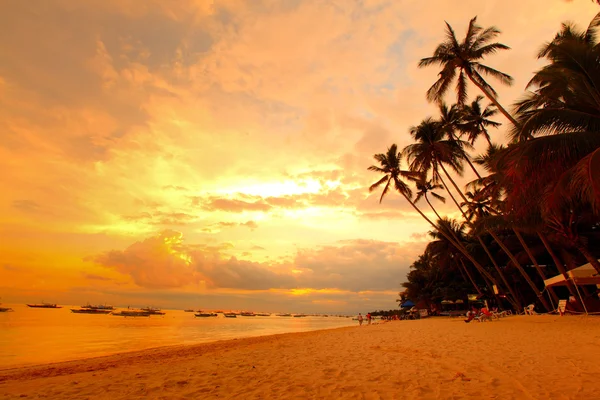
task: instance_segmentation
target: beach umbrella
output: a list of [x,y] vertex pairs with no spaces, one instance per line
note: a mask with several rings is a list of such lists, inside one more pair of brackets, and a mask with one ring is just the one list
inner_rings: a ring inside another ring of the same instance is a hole
[[415,303],[410,300],[408,300],[400,305],[402,306],[400,307],[414,307],[415,305]]
[[451,300],[445,300],[441,301],[441,304],[453,304],[455,303]]

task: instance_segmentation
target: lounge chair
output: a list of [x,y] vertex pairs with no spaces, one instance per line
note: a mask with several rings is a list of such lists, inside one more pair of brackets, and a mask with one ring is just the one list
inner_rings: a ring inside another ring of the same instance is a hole
[[524,311],[525,315],[538,315],[538,314],[535,310],[535,305],[533,304],[531,304],[524,308]]
[[477,317],[476,318],[479,322],[492,321],[493,321],[494,318],[498,318],[496,316],[487,309],[486,308],[482,308],[480,311],[480,315]]
[[557,309],[560,315],[563,316],[566,312],[567,300],[559,300],[558,304]]

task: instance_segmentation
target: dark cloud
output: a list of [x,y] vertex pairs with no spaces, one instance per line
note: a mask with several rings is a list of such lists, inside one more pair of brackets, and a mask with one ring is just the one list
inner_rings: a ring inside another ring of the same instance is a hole
[[41,206],[37,203],[33,201],[29,200],[16,200],[12,202],[12,206],[17,209],[24,212],[31,213],[35,213],[39,211]]
[[82,274],[85,279],[103,281],[112,281],[112,279],[98,275],[86,273],[84,273]]
[[115,250],[100,254],[92,259],[97,263],[128,275],[140,286],[150,288],[174,288],[202,282],[209,287],[218,288],[254,290],[307,288],[320,289],[333,289],[357,292],[364,290],[390,290],[396,288],[408,270],[408,266],[422,249],[420,245],[403,246],[396,243],[370,240],[352,240],[339,242],[335,245],[299,250],[290,261],[283,260],[262,263],[239,259],[225,254],[231,245],[208,246],[199,244],[191,245],[185,244],[180,233],[173,231],[164,231],[159,235],[134,244],[123,251]]

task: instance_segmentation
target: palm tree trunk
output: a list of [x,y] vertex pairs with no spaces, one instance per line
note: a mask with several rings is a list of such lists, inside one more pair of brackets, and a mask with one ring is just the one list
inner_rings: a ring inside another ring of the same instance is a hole
[[424,195],[426,201],[439,220],[441,220],[442,219],[436,210],[432,205],[428,198],[426,192]]
[[[467,162],[474,173],[476,174],[477,178],[481,180],[482,178],[472,163],[469,156],[466,152],[462,152],[464,153],[464,158]],[[457,136],[456,138],[453,131],[451,134],[453,140],[457,141],[458,140]],[[486,138],[487,140],[487,136],[486,134]]]
[[514,290],[507,280],[504,274],[493,257],[489,249],[485,244],[479,235],[476,236],[480,244],[488,256],[492,263],[495,269],[498,274],[511,295],[513,299],[513,302],[508,299],[515,308],[515,310],[521,310],[521,304]]
[[[546,280],[546,277],[535,257],[519,232],[515,229],[513,229],[516,236],[535,267],[542,280]],[[555,292],[553,288],[548,288],[548,293],[557,305],[559,299]]]
[[[491,253],[479,235],[475,235],[481,245],[490,259],[496,271],[502,280],[510,294],[513,296],[514,302],[515,310],[521,310],[521,305],[516,294],[511,286],[506,279],[500,268],[493,257]],[[464,211],[457,202],[453,195],[446,184],[443,178],[438,174],[441,182],[447,192],[463,216],[467,224],[473,229],[473,226]],[[448,178],[451,179],[448,175],[446,171],[444,170]],[[495,283],[497,287],[501,287],[496,283]]]
[[537,234],[547,251],[550,255],[554,262],[559,272],[565,280],[568,289],[571,296],[577,297],[576,289],[573,285],[568,276],[562,260],[560,260],[551,247],[547,239],[544,234],[538,231]]
[[455,189],[461,197],[466,204],[468,201],[460,189],[451,177],[445,168],[443,164],[444,163],[439,163],[439,164],[446,176],[450,181]]
[[546,300],[535,285],[527,273],[520,264],[513,254],[504,244],[498,236],[491,230],[487,229],[488,233],[489,233],[508,256],[515,266],[519,271],[525,279],[548,312],[552,310]]
[[401,193],[403,196],[409,203],[420,215],[423,218],[435,229],[443,236],[468,259],[469,259],[482,275],[486,275],[486,277],[496,284],[497,284],[495,279],[476,261],[466,249],[463,245],[456,241],[443,230],[435,224],[416,206],[412,200],[405,195],[406,194]]
[[465,71],[471,82],[477,86],[483,93],[498,109],[515,127],[520,128],[521,126],[504,108],[490,92],[473,79],[472,74],[467,71]]
[[492,143],[490,137],[489,138],[489,133],[486,132],[488,131],[484,129],[485,134],[484,136],[485,138],[488,143],[489,147],[492,147]]
[[479,295],[483,295],[483,294],[470,273],[468,269],[460,257],[459,260],[461,267],[462,265],[462,270],[465,272],[473,286]]

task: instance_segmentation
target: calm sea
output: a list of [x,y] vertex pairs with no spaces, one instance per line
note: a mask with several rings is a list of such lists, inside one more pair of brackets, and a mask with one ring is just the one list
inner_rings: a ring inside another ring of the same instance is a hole
[[0,313],[0,369],[26,365],[64,361],[150,348],[168,345],[202,343],[226,339],[249,337],[291,332],[298,332],[349,326],[357,323],[349,318],[331,317],[304,317],[300,318],[271,316],[267,317],[249,317],[225,318],[221,313],[217,317],[195,318],[194,314],[180,310],[165,310],[165,316],[139,317],[135,318],[104,315],[75,314],[70,312],[70,306],[64,306],[60,309],[45,309],[29,308],[24,305],[16,305],[4,304],[3,307],[12,307],[14,312]]

